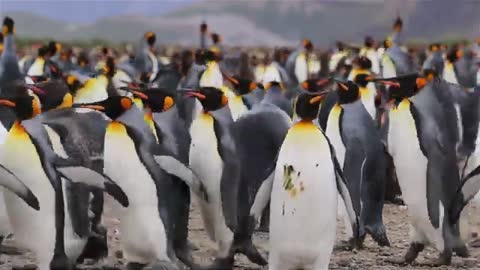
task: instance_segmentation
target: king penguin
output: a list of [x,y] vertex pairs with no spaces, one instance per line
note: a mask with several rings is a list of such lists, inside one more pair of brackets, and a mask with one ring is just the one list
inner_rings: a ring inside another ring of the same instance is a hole
[[403,199],[408,207],[411,227],[411,240],[409,249],[401,263],[412,263],[428,243],[432,245],[441,253],[435,265],[447,265],[451,263],[452,252],[455,251],[460,256],[466,256],[467,252],[464,244],[460,239],[456,220],[452,222],[449,210],[452,204],[457,188],[460,183],[455,154],[454,143],[445,138],[446,130],[439,124],[444,120],[431,113],[432,100],[428,104],[423,98],[424,81],[416,75],[405,78],[399,79],[400,86],[391,87],[390,95],[391,105],[385,124],[387,132],[386,138],[388,151],[394,162]]
[[[67,181],[79,182],[105,189],[124,205],[128,205],[128,200],[122,190],[107,178],[86,168],[82,167],[73,159],[66,159],[56,155],[52,148],[47,134],[38,118],[32,118],[41,112],[39,99],[26,93],[13,98],[0,100],[4,106],[13,107],[17,116],[17,120],[11,128],[2,152],[1,163],[18,175],[37,196],[42,207],[38,212],[33,211],[9,192],[4,193],[5,202],[10,221],[14,230],[16,243],[23,247],[33,251],[37,258],[39,269],[43,270],[52,269],[71,269],[83,247],[81,244],[77,245],[75,240],[69,238],[68,228],[70,227],[65,218],[63,187],[62,181]],[[29,169],[24,169],[25,162],[29,163]]]
[[[119,205],[114,205],[115,212],[120,218],[120,231],[122,235],[122,247],[125,258],[128,262],[127,269],[142,269],[148,264],[153,263],[156,269],[178,269],[179,262],[172,248],[172,239],[175,232],[170,230],[169,222],[171,208],[169,192],[172,186],[171,179],[167,175],[174,175],[186,182],[195,194],[201,198],[206,199],[203,185],[194,172],[177,159],[175,155],[157,143],[151,129],[145,122],[143,112],[133,105],[132,100],[127,97],[115,96],[100,102],[78,105],[82,107],[102,111],[112,120],[107,127],[105,137],[104,160],[104,172],[113,178],[126,193],[129,199],[130,205],[126,208]],[[173,103],[163,100],[164,108],[168,108]],[[138,219],[144,221],[139,223]]]
[[[346,82],[337,81],[338,89],[336,93],[339,101],[334,105],[329,114],[325,132],[335,150],[338,161],[342,168],[344,177],[351,187],[352,196],[360,215],[360,245],[368,232],[380,246],[390,246],[383,221],[383,208],[385,188],[386,167],[384,149],[380,135],[364,105],[359,88],[352,81]],[[353,237],[352,231],[347,225],[347,236]]]
[[16,52],[14,37],[15,30],[13,18],[12,20],[10,17],[5,17],[3,21],[2,33],[3,35],[3,49],[1,53],[0,60],[0,90],[1,88],[4,95],[5,89],[3,89],[5,85],[14,81],[24,79],[20,71],[17,59]]
[[[318,113],[319,103],[324,95],[301,94],[297,99],[295,108],[296,113],[301,120],[290,128],[281,147],[276,165],[270,204],[270,244],[269,269],[328,269],[328,267],[336,236],[337,189],[345,201],[354,231],[358,228],[358,218],[353,207],[353,203],[347,183],[343,177],[341,168],[335,156],[335,152],[326,135],[313,122]],[[315,213],[316,206],[321,205],[322,209]]]
[[[189,149],[190,143],[190,135],[184,121],[180,117],[173,97],[169,96],[167,90],[158,88],[151,88],[142,92],[132,91],[135,97],[141,100],[140,105],[145,110],[145,120],[147,124],[151,128],[157,142],[176,155],[182,163],[188,164]],[[190,195],[189,186],[174,176],[172,188],[170,193],[175,194],[171,196],[171,223],[174,231],[173,240],[173,247],[178,258],[189,267],[193,267],[193,259],[188,244],[188,228],[191,196]]]
[[221,109],[228,105],[228,99],[220,89],[209,87],[204,87],[197,91],[189,91],[184,94],[197,98],[202,105],[203,111],[192,123],[190,127],[191,143],[190,147],[189,160],[191,168],[197,172],[204,183],[208,194],[209,202],[198,200],[204,225],[210,239],[218,245],[216,260],[210,268],[217,269],[232,269],[235,251],[233,247],[234,236],[237,226],[238,193],[241,169],[239,160],[236,155],[236,147],[231,128],[231,122],[225,120]]
[[249,94],[257,88],[257,84],[250,80],[236,77],[232,77],[228,76],[227,79],[232,85],[232,94],[229,98],[229,105],[233,120],[235,121],[252,108],[252,104],[245,96]]

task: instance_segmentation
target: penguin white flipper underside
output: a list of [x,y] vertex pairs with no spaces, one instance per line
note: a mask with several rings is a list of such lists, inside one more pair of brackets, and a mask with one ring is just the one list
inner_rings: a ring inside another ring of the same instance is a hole
[[26,202],[30,206],[34,209],[38,211],[40,208],[38,200],[32,192],[17,176],[2,165],[0,165],[0,185],[4,187],[14,193]]
[[59,165],[61,166],[56,166],[56,170],[65,178],[75,183],[82,183],[92,187],[98,188],[104,190],[118,201],[123,207],[128,207],[129,203],[127,196],[122,189],[107,176],[99,173],[86,167],[81,166],[69,165]]
[[186,183],[195,194],[206,201],[208,201],[208,196],[206,190],[204,186],[198,177],[190,168],[174,157],[166,155],[161,155],[157,156],[153,156],[156,162],[164,171],[181,179]]
[[[275,166],[270,169],[272,170],[266,179],[262,181],[262,183],[255,196],[254,202],[250,209],[250,215],[255,217],[256,225],[259,225],[264,210],[268,203],[269,202],[273,186],[273,182],[275,177]],[[275,165],[276,163],[277,159],[275,159]]]
[[322,132],[324,135],[328,142],[335,171],[337,188],[338,192],[343,199],[346,210],[348,216],[354,233],[354,239],[358,239],[359,233],[359,220],[358,213],[360,213],[360,209],[355,209],[352,197],[343,174],[341,167],[336,157],[334,148],[333,147],[329,140],[326,136],[322,130]]

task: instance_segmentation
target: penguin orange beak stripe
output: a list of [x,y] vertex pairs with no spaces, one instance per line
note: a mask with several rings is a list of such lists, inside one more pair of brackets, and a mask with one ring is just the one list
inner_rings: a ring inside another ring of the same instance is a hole
[[385,84],[383,85],[391,86],[400,87],[400,83],[399,82],[391,81],[377,81],[379,82]]
[[227,76],[227,79],[234,84],[238,85],[239,83],[239,81],[233,77],[231,77]]
[[331,79],[328,78],[324,79],[318,80],[316,84],[319,86],[322,86],[328,83],[330,80]]
[[134,95],[144,100],[148,100],[148,96],[145,94],[139,91],[131,91]]
[[44,95],[45,93],[46,92],[41,89],[35,86],[31,85],[30,84],[29,89],[31,89],[35,94],[39,94]]
[[200,93],[196,92],[189,92],[188,91],[187,96],[191,97],[193,96],[198,98],[202,100],[205,100],[206,98],[206,96]]
[[320,95],[315,97],[314,97],[310,99],[309,103],[312,104],[314,104],[320,102],[324,97],[324,95]]
[[16,103],[9,100],[4,99],[0,99],[0,105],[6,106],[9,107],[16,107]]
[[80,107],[92,109],[100,111],[105,111],[105,107],[100,105],[83,105]]
[[339,82],[336,83],[339,85],[339,86],[341,90],[348,91],[348,86],[343,83]]

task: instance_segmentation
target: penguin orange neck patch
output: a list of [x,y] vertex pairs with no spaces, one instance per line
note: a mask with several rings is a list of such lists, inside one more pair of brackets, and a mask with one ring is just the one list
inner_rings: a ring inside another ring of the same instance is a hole
[[28,137],[28,133],[27,133],[25,128],[24,127],[19,121],[15,121],[9,132],[10,135],[16,138],[24,138]]
[[120,122],[116,121],[112,121],[108,126],[107,129],[107,133],[121,134],[126,133],[126,127]]

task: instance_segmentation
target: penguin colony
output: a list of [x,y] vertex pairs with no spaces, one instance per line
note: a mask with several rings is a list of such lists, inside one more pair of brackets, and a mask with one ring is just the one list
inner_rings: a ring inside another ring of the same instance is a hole
[[[121,246],[128,269],[233,269],[236,254],[243,254],[252,262],[272,270],[303,269],[327,270],[335,242],[337,214],[344,218],[348,239],[337,248],[360,249],[368,234],[380,246],[391,245],[381,216],[385,199],[402,200],[408,208],[411,241],[403,257],[391,259],[391,263],[410,264],[427,245],[433,246],[440,254],[434,264],[449,265],[453,256],[467,257],[463,210],[480,188],[480,152],[478,148],[480,73],[474,49],[453,46],[446,51],[438,44],[431,45],[420,69],[402,45],[402,21],[398,18],[394,24],[394,32],[384,43],[383,51],[375,49],[373,38],[367,37],[361,50],[339,42],[327,65],[328,76],[320,76],[321,64],[308,40],[290,54],[278,51],[262,63],[244,53],[229,55],[222,46],[220,34],[211,34],[213,45],[206,49],[207,25],[201,24],[201,50],[183,53],[180,65],[157,58],[153,51],[157,36],[151,32],[145,33],[134,55],[125,59],[115,58],[108,48],[101,49],[99,60],[94,63],[86,53],[80,53],[74,59],[72,51],[54,42],[40,48],[36,55],[18,58],[14,42],[15,26],[11,17],[3,20],[0,66],[0,214],[1,240],[13,233],[16,245],[34,253],[38,269],[72,269],[85,259],[99,260],[108,254],[106,231],[101,222],[105,192],[114,198],[113,212],[120,222]],[[191,198],[197,202],[207,235],[217,246],[217,255],[211,265],[201,266],[193,261],[188,238],[188,223]],[[261,255],[251,240],[255,229],[269,230],[270,247],[268,259]]]

